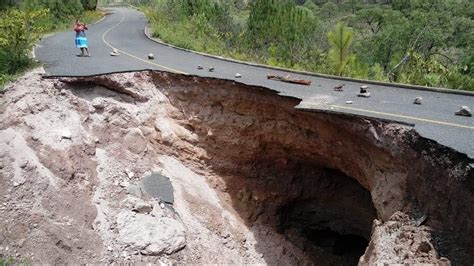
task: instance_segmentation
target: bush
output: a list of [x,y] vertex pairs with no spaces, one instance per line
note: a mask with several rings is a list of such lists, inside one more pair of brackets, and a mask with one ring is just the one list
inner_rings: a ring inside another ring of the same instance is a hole
[[10,9],[10,10],[0,13],[0,73],[7,74],[14,74],[24,69],[30,65],[31,61],[28,54],[35,44],[39,39],[41,33],[44,29],[37,23],[47,16],[48,11],[43,9],[33,11],[27,10]]

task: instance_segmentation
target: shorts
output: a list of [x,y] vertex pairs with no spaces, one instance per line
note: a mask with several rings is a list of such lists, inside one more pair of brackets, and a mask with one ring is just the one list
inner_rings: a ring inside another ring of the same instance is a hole
[[88,42],[86,37],[77,37],[76,36],[75,41],[76,48],[88,48]]

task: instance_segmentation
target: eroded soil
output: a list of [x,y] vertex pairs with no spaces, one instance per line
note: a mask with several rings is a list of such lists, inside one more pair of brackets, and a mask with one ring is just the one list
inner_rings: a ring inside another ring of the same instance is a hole
[[[470,264],[474,261],[472,235],[474,231],[474,172],[466,156],[419,136],[412,128],[383,121],[295,109],[300,100],[281,96],[269,89],[244,85],[230,81],[148,71],[79,78],[42,79],[39,70],[28,74],[9,86],[1,98],[0,133],[0,257],[39,263],[111,263],[116,262],[270,264],[338,264],[411,263]],[[140,190],[141,179],[154,171],[169,177],[173,185],[175,201],[172,209]]]

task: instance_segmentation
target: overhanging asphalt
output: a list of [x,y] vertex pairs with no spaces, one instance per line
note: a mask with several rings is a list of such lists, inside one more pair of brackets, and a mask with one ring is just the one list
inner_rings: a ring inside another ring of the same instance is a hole
[[[75,57],[78,50],[74,46],[74,31],[64,32],[42,40],[36,50],[37,58],[43,62],[48,75],[63,76],[85,76],[105,73],[152,69],[210,77],[233,79],[244,84],[263,86],[280,92],[281,95],[299,98],[303,101],[301,107],[317,110],[339,112],[403,122],[415,125],[415,129],[424,137],[429,138],[474,158],[474,118],[453,115],[461,105],[467,105],[474,109],[474,97],[463,95],[402,88],[384,85],[370,85],[371,98],[360,98],[355,95],[363,83],[354,81],[345,81],[308,75],[289,73],[284,71],[226,61],[181,50],[157,43],[147,38],[144,33],[146,21],[142,13],[132,9],[117,8],[101,22],[89,27],[88,36],[92,57],[88,58]],[[269,74],[288,75],[313,81],[311,86],[306,86],[284,83],[267,79],[265,75]],[[344,92],[334,92],[332,87],[346,83]],[[423,105],[413,105],[414,97],[423,97]],[[109,56],[114,47],[122,52],[118,57]],[[149,53],[154,53],[156,60],[150,60],[146,58]],[[207,67],[215,67],[215,72],[208,72]],[[235,79],[236,72],[242,74],[242,78]],[[204,66],[204,70],[197,70],[198,65]],[[345,103],[352,100],[352,104]]]

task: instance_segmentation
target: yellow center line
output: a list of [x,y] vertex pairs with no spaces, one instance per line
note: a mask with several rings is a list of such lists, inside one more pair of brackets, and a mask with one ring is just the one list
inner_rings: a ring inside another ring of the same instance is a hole
[[[459,124],[435,120],[416,117],[402,115],[398,114],[388,113],[370,110],[363,109],[344,106],[336,105],[331,106],[342,109],[357,111],[374,114],[406,119],[437,124],[470,129],[474,129],[474,126],[470,126]],[[108,33],[125,21],[125,17],[122,13],[122,18],[118,23],[107,30],[103,33],[102,37],[102,41],[108,46],[113,49],[115,49],[121,53],[126,55],[130,57],[148,64],[169,70],[169,71],[181,74],[187,74],[187,73],[174,69],[152,62],[145,60],[127,52],[119,49],[110,44],[105,38]]]
[[459,124],[435,120],[422,118],[403,115],[382,112],[363,109],[344,106],[336,105],[332,105],[333,107],[350,110],[363,112],[381,115],[389,116],[393,117],[406,119],[425,122],[443,125],[457,127],[470,129],[474,129],[474,126],[470,126]]
[[177,70],[168,67],[152,62],[148,61],[129,53],[123,50],[121,50],[117,48],[112,45],[105,39],[107,34],[112,30],[117,27],[122,23],[124,22],[125,18],[125,17],[122,13],[122,19],[118,23],[107,30],[102,34],[102,41],[108,46],[113,49],[115,49],[121,53],[126,55],[130,57],[148,64],[162,68],[170,71],[173,72],[181,74],[187,74],[187,73]]

